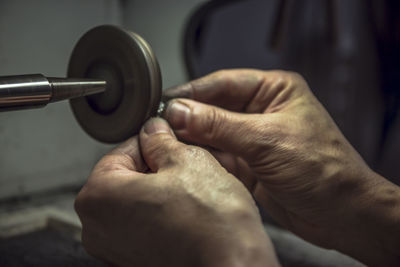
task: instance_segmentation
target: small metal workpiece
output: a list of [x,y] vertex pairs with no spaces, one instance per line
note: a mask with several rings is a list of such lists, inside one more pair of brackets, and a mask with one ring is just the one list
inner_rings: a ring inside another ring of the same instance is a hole
[[161,101],[158,108],[157,112],[157,116],[160,116],[158,117],[162,116],[165,110],[166,106],[165,102]]
[[106,87],[106,82],[102,80],[88,79],[53,78],[47,78],[40,74],[35,74],[31,75],[7,76],[0,77],[0,111],[5,111],[43,107],[49,103],[98,93],[105,91]]

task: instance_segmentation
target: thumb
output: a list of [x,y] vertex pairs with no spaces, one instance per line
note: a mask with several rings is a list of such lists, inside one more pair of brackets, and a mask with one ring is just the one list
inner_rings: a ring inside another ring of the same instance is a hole
[[176,155],[176,151],[185,144],[178,142],[172,130],[168,124],[164,119],[158,118],[152,118],[144,124],[139,136],[140,145],[142,156],[145,161],[149,167],[152,171],[157,172],[159,169],[168,167],[173,164],[178,162],[179,160]]
[[217,107],[186,99],[175,99],[169,103],[164,113],[164,117],[167,119],[177,136],[185,141],[208,146],[243,157],[249,160],[258,154],[261,149],[265,149],[268,142],[265,142],[267,137],[263,136],[267,123],[267,119],[260,114],[245,114],[233,112]]

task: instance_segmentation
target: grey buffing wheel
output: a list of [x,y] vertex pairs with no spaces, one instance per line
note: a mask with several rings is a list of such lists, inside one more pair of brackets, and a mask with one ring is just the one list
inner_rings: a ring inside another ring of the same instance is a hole
[[102,142],[111,143],[118,143],[138,133],[143,123],[151,116],[156,114],[161,99],[161,76],[157,60],[149,45],[139,35],[114,26],[106,25],[97,27],[87,32],[77,43],[72,53],[68,68],[68,77],[79,78],[91,78],[107,80],[107,90],[103,93],[70,100],[70,105],[77,120],[81,126],[91,137]]

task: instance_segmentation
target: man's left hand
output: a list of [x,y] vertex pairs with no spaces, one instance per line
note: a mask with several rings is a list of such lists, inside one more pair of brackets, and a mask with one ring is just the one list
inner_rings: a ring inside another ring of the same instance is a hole
[[243,184],[225,170],[212,155],[202,148],[186,145],[178,141],[167,123],[161,119],[152,119],[146,123],[139,136],[132,138],[102,158],[96,166],[76,199],[75,207],[83,225],[82,236],[83,245],[89,253],[107,262],[121,266],[279,266],[270,241],[263,228],[259,213],[251,196]]

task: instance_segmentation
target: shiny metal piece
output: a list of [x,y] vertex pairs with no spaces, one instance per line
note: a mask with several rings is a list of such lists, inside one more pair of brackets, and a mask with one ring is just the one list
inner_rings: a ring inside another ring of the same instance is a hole
[[0,110],[4,111],[5,110],[32,108],[42,107],[46,105],[51,99],[52,91],[49,81],[42,75],[37,74],[37,75],[8,76],[0,77]]
[[49,81],[52,88],[52,94],[50,102],[55,102],[63,100],[76,98],[78,97],[87,96],[95,94],[105,92],[107,83],[103,80],[89,79],[59,78],[48,78]]
[[47,78],[40,74],[34,74],[32,75],[6,76],[0,78],[0,111],[5,111],[43,107],[49,103],[102,92],[106,89],[106,82],[101,80],[79,79],[57,78]]
[[92,96],[73,99],[69,101],[74,114],[81,127],[92,137],[102,142],[111,143],[121,142],[138,133],[143,124],[148,118],[157,114],[161,96],[161,76],[157,60],[149,45],[139,35],[114,26],[107,25],[94,28],[85,34],[76,45],[71,56],[68,69],[68,77],[81,78],[93,78],[107,81],[107,89],[104,93]]
[[158,108],[157,112],[157,116],[161,117],[163,114],[167,106],[166,106],[165,102],[161,101]]

